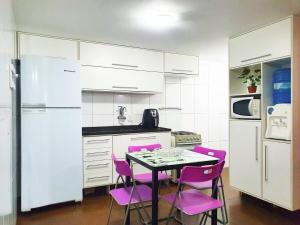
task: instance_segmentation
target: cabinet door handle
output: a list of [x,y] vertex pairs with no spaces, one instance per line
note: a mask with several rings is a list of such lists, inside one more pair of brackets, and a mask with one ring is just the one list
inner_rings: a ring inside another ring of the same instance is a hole
[[156,139],[156,136],[148,136],[144,137],[139,137],[131,138],[131,141],[142,140],[147,140]]
[[87,179],[88,181],[99,180],[104,180],[109,178],[111,176],[100,176],[96,177],[91,177]]
[[192,73],[193,71],[192,70],[180,69],[172,69],[172,71],[177,72],[188,72]]
[[100,164],[88,165],[86,168],[88,169],[97,168],[101,167],[99,168],[106,167],[110,164],[109,163],[105,163],[104,164]]
[[265,182],[268,182],[268,148],[266,144],[265,147]]
[[257,162],[258,160],[258,127],[255,127],[255,158]]
[[265,54],[267,55],[263,55],[251,58],[247,59],[241,60],[241,64],[242,63],[254,60],[263,58],[268,57],[273,55],[271,54]]
[[182,108],[176,107],[163,107],[159,108],[159,110],[182,110]]
[[136,86],[112,86],[112,88],[119,89],[133,89],[137,90],[139,88]]
[[129,67],[130,68],[138,68],[138,65],[123,64],[117,63],[112,63],[113,66]]
[[86,142],[88,143],[106,143],[111,139],[104,139],[100,140],[90,140]]
[[86,154],[89,158],[89,156],[101,155],[109,153],[111,151],[103,151],[101,152],[94,152],[88,153]]

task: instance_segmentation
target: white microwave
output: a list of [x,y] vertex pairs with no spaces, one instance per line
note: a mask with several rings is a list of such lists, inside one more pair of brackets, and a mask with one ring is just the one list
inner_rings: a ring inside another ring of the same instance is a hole
[[244,119],[260,119],[261,117],[260,102],[260,97],[256,96],[249,96],[245,97],[232,97],[231,100],[231,118]]

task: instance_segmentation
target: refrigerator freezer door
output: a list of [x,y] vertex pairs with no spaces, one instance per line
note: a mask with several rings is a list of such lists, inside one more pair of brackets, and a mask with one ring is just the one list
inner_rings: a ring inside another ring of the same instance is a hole
[[12,165],[11,166],[12,159],[12,151],[11,144],[12,146],[11,129],[11,121],[12,115],[10,109],[0,108],[0,179],[0,215],[6,215],[11,214],[12,210],[12,169],[11,171]]
[[22,141],[21,139],[22,148],[21,171],[22,171],[21,182],[21,211],[28,211],[34,208],[69,201],[82,201],[83,178],[82,171],[82,147],[81,118],[81,109],[55,108],[34,108],[36,109],[23,108],[21,113],[22,115],[21,129]]
[[23,56],[21,59],[21,101],[22,107],[81,107],[80,69],[80,65],[77,61],[58,58],[35,56]]
[[0,93],[1,91],[0,98],[0,107],[11,107],[12,105],[12,101],[10,85],[10,66],[9,68],[10,62],[10,58],[0,54]]

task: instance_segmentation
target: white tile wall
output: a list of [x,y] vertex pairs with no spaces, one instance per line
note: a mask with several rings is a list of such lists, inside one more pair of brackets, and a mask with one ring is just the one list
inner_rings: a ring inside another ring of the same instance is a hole
[[166,77],[165,82],[165,90],[163,94],[147,95],[125,94],[101,93],[91,93],[85,92],[82,99],[83,103],[82,110],[83,126],[97,126],[120,125],[117,118],[118,113],[116,111],[120,105],[127,108],[125,115],[127,118],[125,124],[139,124],[142,119],[142,113],[145,108],[178,107],[183,110],[169,109],[159,110],[160,116],[160,126],[164,127],[168,127],[174,130],[183,130],[192,131],[202,134],[203,146],[228,149],[228,71],[226,63],[220,62],[200,61],[199,66],[199,76],[191,78]]

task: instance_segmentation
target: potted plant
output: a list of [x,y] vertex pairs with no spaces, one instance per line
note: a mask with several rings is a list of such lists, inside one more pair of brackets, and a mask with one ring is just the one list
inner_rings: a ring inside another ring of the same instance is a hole
[[257,87],[261,82],[261,70],[259,69],[252,70],[248,67],[245,67],[242,72],[241,75],[238,76],[239,79],[242,79],[242,83],[244,83],[248,85],[248,92],[251,93],[256,93]]

